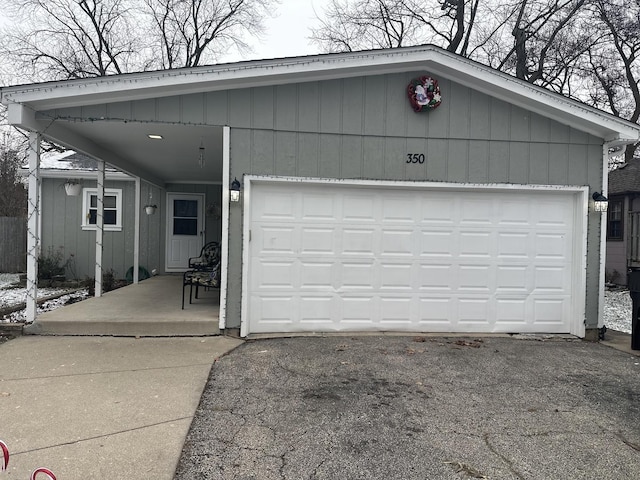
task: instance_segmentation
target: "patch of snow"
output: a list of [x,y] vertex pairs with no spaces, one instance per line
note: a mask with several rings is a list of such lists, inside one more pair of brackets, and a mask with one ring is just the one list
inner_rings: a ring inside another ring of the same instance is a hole
[[604,325],[609,329],[615,330],[631,334],[632,301],[628,290],[624,289],[619,289],[613,290],[605,289],[604,321]]
[[[88,289],[84,289],[72,293],[63,295],[57,298],[43,302],[43,304],[38,306],[37,310],[38,314],[53,310],[63,306],[69,303],[73,303],[88,298]],[[9,314],[0,319],[0,323],[9,323],[26,322],[26,310],[24,309]],[[65,290],[56,289],[41,289],[50,291],[49,293],[41,295],[44,296],[42,297],[57,294],[50,292],[55,290],[58,294]],[[0,303],[2,300],[6,293],[12,290],[0,290]],[[40,295],[40,288],[38,292]]]
[[[26,301],[27,297],[27,293],[26,288],[6,288],[1,290],[0,291],[0,308],[8,307],[17,305]],[[63,293],[69,290],[68,289],[62,288],[38,288],[37,295],[38,298],[42,298]]]

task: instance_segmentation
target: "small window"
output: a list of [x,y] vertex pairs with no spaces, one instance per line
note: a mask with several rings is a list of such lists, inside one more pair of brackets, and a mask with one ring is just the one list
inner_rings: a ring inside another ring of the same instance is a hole
[[610,200],[607,211],[607,218],[608,222],[607,229],[607,238],[610,240],[623,240],[623,200]]
[[[103,205],[104,215],[104,231],[122,231],[122,189],[105,189]],[[83,230],[95,230],[97,219],[97,189],[89,189],[83,190],[83,211],[82,226]]]

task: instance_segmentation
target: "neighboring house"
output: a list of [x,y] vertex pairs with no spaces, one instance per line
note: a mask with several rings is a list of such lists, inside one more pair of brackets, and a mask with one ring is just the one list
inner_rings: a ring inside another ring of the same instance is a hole
[[609,201],[607,217],[607,241],[606,274],[607,281],[621,285],[627,285],[627,272],[629,268],[640,268],[640,159],[635,159],[609,172]]
[[[133,215],[140,238],[134,245],[134,260],[144,248],[160,249],[147,265],[161,273],[185,270],[187,257],[197,253],[204,240],[222,240],[221,328],[239,328],[242,335],[265,332],[394,331],[431,332],[526,332],[569,333],[596,339],[602,311],[605,245],[601,227],[605,214],[594,211],[592,195],[607,189],[608,150],[639,140],[640,127],[431,45],[417,47],[246,62],[2,88],[0,92],[10,123],[31,131],[30,194],[35,196],[40,136],[105,162],[154,187],[159,225],[145,235],[144,220],[139,218],[146,191],[136,186]],[[221,202],[220,232],[202,231],[205,204]],[[59,215],[78,228],[79,214]],[[240,186],[240,202],[230,202],[231,193]],[[96,230],[96,255],[100,254],[100,229]]]

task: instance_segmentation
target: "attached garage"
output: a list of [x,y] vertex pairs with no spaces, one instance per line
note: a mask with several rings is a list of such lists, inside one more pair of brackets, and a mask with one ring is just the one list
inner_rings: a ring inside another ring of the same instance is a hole
[[245,226],[244,245],[245,285],[243,333],[364,331],[580,333],[583,328],[586,242],[584,226],[587,189],[582,188],[500,185],[459,185],[455,184],[370,181],[318,181],[283,178],[246,177],[245,182]]

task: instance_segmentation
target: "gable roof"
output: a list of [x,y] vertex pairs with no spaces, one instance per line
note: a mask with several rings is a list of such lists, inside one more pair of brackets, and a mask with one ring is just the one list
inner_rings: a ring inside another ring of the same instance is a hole
[[608,191],[609,195],[632,193],[640,193],[640,159],[634,159],[610,172],[608,176],[609,180]]
[[640,139],[640,127],[602,111],[554,93],[433,45],[422,46],[253,61],[169,70],[137,73],[0,88],[0,102],[6,105],[21,104],[35,111],[186,94],[200,92],[322,80],[422,70],[439,75],[591,134],[607,141],[622,144]]

